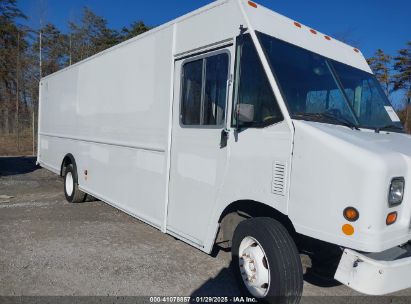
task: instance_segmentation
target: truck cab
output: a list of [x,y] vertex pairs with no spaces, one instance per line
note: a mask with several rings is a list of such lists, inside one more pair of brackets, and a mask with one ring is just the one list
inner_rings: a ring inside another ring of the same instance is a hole
[[[231,146],[233,169],[232,176],[240,175],[245,181],[236,179],[235,186],[250,192],[248,185],[253,184],[252,193],[238,195],[253,201],[266,202],[282,214],[278,215],[266,210],[257,215],[245,215],[255,219],[267,214],[282,224],[292,236],[300,252],[307,252],[317,264],[334,264],[330,273],[335,279],[356,290],[368,294],[385,294],[410,287],[411,283],[407,273],[411,270],[410,230],[411,216],[410,194],[411,150],[411,137],[407,134],[392,106],[359,50],[294,21],[286,19],[262,8],[245,5],[252,27],[237,37],[232,117],[231,126],[234,130]],[[249,265],[247,250],[256,251],[255,256],[261,255],[259,248],[264,246],[245,237],[242,241],[238,241],[234,230],[232,251],[238,251],[240,264]],[[265,291],[252,282],[253,273],[245,271],[245,285],[257,295]],[[247,221],[230,219],[237,228]],[[230,230],[230,224],[223,222],[221,230]],[[230,192],[243,192],[233,187]],[[271,180],[271,187],[267,188],[267,180]],[[258,268],[264,274],[264,265]]]

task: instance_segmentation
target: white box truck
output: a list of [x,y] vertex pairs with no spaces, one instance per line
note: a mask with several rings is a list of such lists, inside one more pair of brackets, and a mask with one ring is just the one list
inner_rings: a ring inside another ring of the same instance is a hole
[[411,287],[411,229],[411,137],[405,133],[399,119],[359,50],[250,1],[240,0],[220,0],[41,79],[38,142],[38,164],[64,177],[64,193],[70,203],[80,202],[89,194],[207,253],[216,245],[232,248],[233,269],[243,290],[254,297],[272,299],[287,303],[299,302],[303,286],[303,274],[299,253],[309,254],[319,274],[327,275],[362,293],[377,295]]

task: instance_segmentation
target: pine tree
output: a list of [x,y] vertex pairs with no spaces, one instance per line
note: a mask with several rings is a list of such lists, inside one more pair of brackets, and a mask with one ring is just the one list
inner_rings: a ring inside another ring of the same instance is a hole
[[136,22],[134,22],[128,27],[123,27],[122,31],[121,32],[122,41],[130,39],[147,31],[151,29],[151,27],[147,26],[144,22],[140,21]]
[[106,19],[98,16],[88,8],[84,8],[81,24],[76,24],[72,22],[69,24],[71,31],[69,38],[70,42],[70,48],[69,53],[72,63],[77,62],[104,50],[120,42],[119,35],[117,31],[108,28]]
[[[43,27],[41,28],[42,56],[42,77],[46,76],[59,70],[65,67],[68,63],[68,40],[67,35],[62,34],[53,24],[48,23]],[[33,46],[33,52],[36,53],[39,48],[39,40],[37,39]]]
[[5,85],[12,81],[13,73],[16,69],[15,65],[16,61],[16,50],[21,38],[21,32],[20,27],[16,24],[16,20],[20,18],[26,19],[26,17],[17,7],[16,0],[0,0],[0,80]]
[[407,101],[407,105],[410,105],[411,101],[411,41],[407,42],[407,47],[398,51],[398,55],[395,58],[395,62],[394,67],[397,72],[395,76],[395,80],[394,89],[397,90],[404,90]]
[[392,76],[392,57],[384,52],[382,49],[378,49],[375,53],[373,57],[372,57],[367,60],[377,79],[378,79],[382,86],[386,95],[390,100],[390,96],[393,90],[394,82]]
[[[25,39],[27,31],[17,23],[18,19],[26,19],[26,17],[18,8],[15,0],[0,0],[0,114],[3,118],[0,122],[0,130],[7,134],[16,131],[18,123],[18,114],[20,102],[20,90],[22,71],[24,70],[22,66],[22,59],[27,47],[27,43]],[[14,111],[14,120],[9,119]]]
[[411,112],[410,108],[411,104],[411,40],[407,44],[406,48],[402,49],[398,51],[398,55],[393,59],[395,60],[394,69],[398,72],[394,77],[394,90],[402,90],[405,92],[406,106],[406,112],[405,125],[408,130],[411,130],[410,122],[411,118]]

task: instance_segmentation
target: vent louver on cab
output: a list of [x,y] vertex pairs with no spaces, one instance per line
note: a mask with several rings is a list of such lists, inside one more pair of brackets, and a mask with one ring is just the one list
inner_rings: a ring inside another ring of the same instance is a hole
[[287,169],[287,164],[284,162],[275,161],[274,163],[273,161],[273,172],[272,189],[272,193],[278,195],[284,196],[285,194],[286,187]]

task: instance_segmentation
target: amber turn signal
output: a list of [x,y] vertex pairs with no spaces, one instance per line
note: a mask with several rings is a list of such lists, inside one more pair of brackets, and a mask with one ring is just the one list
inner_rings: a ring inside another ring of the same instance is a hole
[[396,222],[397,218],[397,212],[392,212],[388,214],[386,220],[386,224],[389,225],[390,225]]
[[345,219],[351,222],[358,220],[359,216],[359,212],[353,207],[348,207],[344,209],[343,214]]
[[348,224],[344,224],[342,227],[342,230],[344,234],[349,235],[349,236],[354,234],[354,227],[352,225]]

